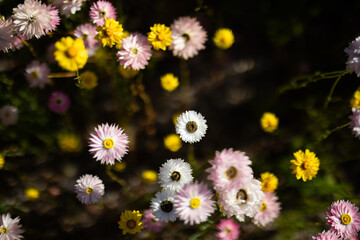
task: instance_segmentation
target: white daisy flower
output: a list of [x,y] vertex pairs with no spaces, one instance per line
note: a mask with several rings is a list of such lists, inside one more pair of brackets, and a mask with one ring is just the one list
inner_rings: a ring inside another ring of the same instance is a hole
[[77,193],[77,197],[80,202],[84,204],[90,204],[98,202],[103,195],[104,195],[104,191],[105,187],[102,181],[99,177],[88,174],[81,176],[77,181],[75,185],[75,192]]
[[201,138],[205,136],[207,128],[206,121],[204,117],[201,114],[191,110],[192,111],[187,111],[181,114],[177,119],[176,129],[176,133],[179,134],[181,139],[185,142],[191,143],[198,142],[202,139]]
[[182,189],[183,186],[193,181],[192,170],[191,166],[186,162],[182,159],[169,159],[160,167],[159,176],[159,182],[161,186],[162,187],[166,190],[177,192]]
[[12,219],[9,213],[8,213],[0,216],[0,239],[3,240],[11,240],[20,239],[24,237],[21,235],[24,231],[21,229],[20,218],[18,217]]
[[154,196],[156,197],[151,200],[151,206],[152,212],[156,218],[157,218],[161,221],[166,222],[170,221],[174,222],[176,220],[177,216],[174,209],[174,200],[176,196],[176,193],[169,191],[164,190],[160,192],[155,193],[157,194]]

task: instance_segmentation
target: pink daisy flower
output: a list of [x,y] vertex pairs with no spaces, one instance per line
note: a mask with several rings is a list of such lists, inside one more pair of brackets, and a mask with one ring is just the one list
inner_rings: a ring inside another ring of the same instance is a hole
[[112,19],[110,18],[116,19],[117,13],[116,15],[116,10],[110,2],[99,0],[101,1],[94,2],[90,9],[90,18],[94,24],[99,25],[104,25],[105,23],[105,18],[107,18]]
[[98,202],[103,195],[104,195],[104,191],[105,187],[102,181],[99,177],[88,174],[86,174],[82,176],[76,181],[75,188],[75,192],[79,201],[84,204],[90,204]]
[[209,161],[212,166],[205,171],[211,173],[208,177],[209,180],[213,181],[214,189],[218,191],[226,190],[245,183],[249,180],[253,178],[253,171],[251,167],[250,168],[251,162],[248,156],[246,156],[244,152],[239,151],[235,151],[231,148],[229,149],[225,149],[220,152],[217,151],[214,160]]
[[349,69],[350,71],[351,72],[355,72],[359,78],[360,76],[360,37],[358,37],[353,41],[351,42],[348,48],[345,48],[345,53],[347,53],[348,57],[348,59],[346,63],[348,71]]
[[34,59],[25,69],[25,76],[30,85],[30,87],[39,88],[43,88],[48,82],[49,84],[49,79],[48,77],[50,73],[50,71],[48,67],[45,63],[40,63],[39,61],[35,60]]
[[214,203],[216,203],[212,200],[213,196],[212,192],[209,190],[205,184],[196,182],[192,183],[186,185],[180,190],[175,198],[174,204],[175,210],[180,219],[184,221],[186,225],[187,224],[193,225],[194,223],[197,224],[207,221],[208,217],[215,211]]
[[140,34],[133,34],[128,37],[122,40],[122,46],[121,50],[117,54],[118,59],[119,63],[125,67],[123,68],[131,68],[135,70],[144,69],[148,62],[152,54],[151,49],[151,45],[145,36]]
[[60,13],[65,16],[69,18],[70,14],[75,14],[78,10],[79,12],[84,1],[85,2],[87,1],[85,0],[53,0],[52,3],[57,6],[60,10]]
[[48,7],[49,7],[49,11],[51,16],[51,22],[49,30],[48,28],[47,31],[47,32],[55,30],[58,25],[59,25],[60,21],[59,13],[58,9],[53,6],[49,4]]
[[111,165],[115,164],[115,160],[121,162],[122,158],[127,152],[128,145],[129,141],[128,142],[128,137],[123,131],[123,129],[114,124],[110,125],[108,123],[99,125],[95,128],[95,132],[92,132],[89,140],[90,152],[96,160],[101,162],[101,164],[111,164]]
[[278,200],[278,197],[272,192],[264,192],[264,196],[262,200],[262,204],[259,211],[254,215],[253,222],[258,226],[264,226],[273,221],[279,216],[280,210],[281,209],[280,204],[277,200]]
[[216,234],[217,237],[221,240],[237,240],[240,234],[240,225],[231,219],[220,219],[220,223],[216,226],[216,228],[218,231]]
[[186,17],[181,17],[176,20],[170,27],[172,33],[171,35],[173,39],[172,43],[169,49],[173,51],[173,55],[186,59],[191,58],[198,54],[199,50],[205,49],[205,43],[207,39],[207,34],[196,18]]
[[14,36],[13,39],[12,46],[13,44],[13,50],[22,48],[24,45],[21,39],[25,39],[26,38],[22,35],[19,35],[19,37]]
[[353,236],[357,236],[357,233],[360,229],[360,214],[357,207],[349,201],[339,200],[340,201],[333,202],[327,214],[327,224],[331,226],[331,230],[338,234],[343,238],[349,238]]
[[48,101],[48,105],[50,110],[54,112],[59,114],[63,113],[67,111],[70,105],[70,99],[68,95],[60,91],[54,91],[51,95]]
[[13,38],[12,31],[12,21],[13,20],[9,19],[4,22],[1,19],[0,22],[0,50],[4,52],[8,52],[8,49],[11,49],[13,46],[14,36]]
[[350,116],[349,117],[351,120],[349,128],[350,127],[352,131],[352,132],[356,137],[360,139],[360,109],[356,108],[352,108],[352,110],[353,114]]
[[164,222],[161,221],[153,215],[152,210],[149,209],[144,211],[144,215],[142,220],[143,224],[144,227],[151,231],[158,232],[160,232],[163,228],[165,226]]
[[7,126],[12,125],[16,123],[18,119],[18,109],[14,106],[10,105],[6,105],[1,108],[0,109],[0,119],[3,125]]
[[312,237],[313,240],[340,240],[339,236],[333,232],[331,231],[325,231],[325,230],[321,233],[317,234],[317,235]]
[[3,240],[11,240],[20,239],[24,237],[21,235],[24,231],[21,229],[20,218],[18,217],[12,219],[9,213],[1,215],[0,220],[0,239]]
[[96,29],[96,28],[97,27],[87,23],[85,24],[80,25],[75,29],[74,34],[77,38],[79,38],[83,39],[85,46],[88,51],[88,55],[91,56],[93,56],[100,45],[100,42],[98,41],[94,38],[97,32]]

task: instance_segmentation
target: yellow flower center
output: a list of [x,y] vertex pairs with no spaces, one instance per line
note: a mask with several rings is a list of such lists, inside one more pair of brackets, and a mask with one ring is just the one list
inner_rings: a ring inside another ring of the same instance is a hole
[[352,221],[352,219],[350,215],[346,213],[344,214],[342,214],[341,219],[342,223],[346,225],[350,224]]
[[138,53],[138,49],[136,48],[134,48],[130,51],[135,55],[139,54]]
[[197,123],[194,121],[190,121],[188,122],[187,122],[186,126],[186,130],[190,133],[194,133],[198,128]]
[[111,28],[107,28],[106,27],[105,32],[108,37],[111,37],[113,34],[113,29]]
[[231,166],[225,173],[225,174],[228,179],[232,179],[236,177],[237,173],[237,169],[235,167]]
[[135,220],[131,219],[132,220],[128,220],[126,224],[129,229],[132,229],[136,227],[136,223]]
[[67,52],[66,52],[68,57],[70,58],[74,58],[78,55],[79,51],[77,48],[73,47],[69,47],[67,50]]
[[201,202],[199,198],[195,197],[196,198],[192,198],[190,202],[190,207],[194,209],[198,208],[199,207]]
[[231,233],[231,229],[230,228],[226,228],[225,230],[226,234],[230,234]]
[[32,71],[34,72],[31,72],[30,76],[31,74],[31,78],[38,78],[38,76],[39,76],[37,71]]
[[304,161],[302,165],[302,168],[305,170],[309,169],[311,167],[311,163],[308,161]]
[[103,143],[104,147],[108,149],[111,149],[114,145],[114,143],[112,139],[108,138],[109,139],[105,139]]
[[89,34],[83,33],[82,37],[84,40],[88,39],[88,35]]
[[86,193],[88,194],[91,194],[93,191],[93,189],[89,187],[86,189]]
[[1,234],[5,234],[7,232],[7,228],[6,227],[2,227],[0,230]]
[[160,32],[157,36],[158,40],[161,41],[165,39],[164,35],[161,33]]
[[264,202],[262,202],[262,204],[260,208],[259,209],[259,210],[264,211],[267,207],[266,203]]

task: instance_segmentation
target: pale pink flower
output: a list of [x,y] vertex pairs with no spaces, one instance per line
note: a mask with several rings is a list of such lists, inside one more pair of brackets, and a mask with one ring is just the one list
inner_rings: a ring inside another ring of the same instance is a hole
[[262,204],[259,211],[255,214],[253,220],[254,224],[258,225],[259,226],[265,226],[269,223],[274,221],[279,215],[281,207],[280,208],[280,204],[278,201],[278,197],[272,192],[264,192],[264,196],[262,200]]
[[21,229],[20,218],[18,217],[12,219],[9,213],[1,215],[0,220],[0,240],[14,240],[23,238],[23,236],[21,235],[24,231]]
[[51,17],[51,25],[49,29],[47,29],[47,32],[55,30],[58,25],[59,25],[60,21],[59,13],[58,9],[51,5],[48,5]]
[[61,114],[67,111],[70,105],[70,99],[68,95],[60,91],[53,91],[48,101],[48,105],[50,110],[56,113]]
[[94,38],[97,32],[96,30],[96,26],[94,26],[88,23],[86,23],[81,25],[80,25],[75,29],[74,34],[77,38],[79,38],[83,39],[85,47],[88,51],[88,55],[91,56],[93,56],[94,55],[96,50],[99,48],[100,44],[101,43]]
[[99,25],[103,25],[105,22],[105,18],[111,19],[112,17],[115,21],[116,20],[116,15],[117,17],[116,10],[110,2],[106,1],[99,0],[99,1],[93,3],[93,4],[90,8],[90,18],[94,24]]
[[164,222],[161,221],[157,218],[156,218],[152,212],[153,211],[149,209],[144,211],[144,215],[142,220],[143,224],[143,226],[147,229],[151,231],[157,232],[161,231],[164,227],[165,226]]
[[360,37],[357,37],[355,40],[350,43],[349,47],[344,50],[348,55],[348,59],[346,63],[348,71],[349,69],[350,71],[351,72],[355,72],[359,78],[360,76]]
[[313,240],[340,240],[339,236],[333,232],[331,231],[325,231],[325,230],[321,233],[317,234],[317,235],[312,237]]
[[78,11],[80,11],[82,4],[87,1],[85,0],[53,0],[52,3],[57,6],[60,10],[60,13],[65,16],[69,18],[70,14],[74,14]]
[[4,124],[6,126],[12,125],[16,123],[18,119],[18,111],[17,107],[10,105],[6,105],[1,108],[0,109],[0,119],[3,125]]
[[221,240],[237,240],[240,234],[240,225],[233,220],[231,219],[220,219],[220,223],[216,226],[216,228],[218,231],[216,234],[217,237]]
[[84,204],[90,204],[98,202],[103,195],[104,195],[104,191],[105,187],[102,181],[99,177],[88,174],[86,174],[82,176],[76,181],[75,188],[75,192],[79,201]]
[[25,39],[25,38],[23,35],[19,35],[19,37],[15,36],[13,38],[13,43],[12,41],[13,49],[13,50],[22,48],[24,45],[21,39]]
[[351,119],[350,125],[349,127],[351,128],[352,132],[356,137],[360,139],[360,109],[358,108],[354,108],[353,106],[352,110],[353,114],[348,117]]
[[8,52],[8,49],[10,49],[13,47],[13,43],[14,39],[12,31],[12,21],[11,19],[7,19],[4,23],[1,19],[0,22],[0,50],[4,52]]
[[205,43],[207,39],[207,34],[196,18],[186,17],[181,17],[176,20],[170,27],[172,33],[171,35],[173,39],[172,43],[169,49],[173,51],[173,55],[186,59],[191,58],[198,54],[199,50],[205,49]]
[[30,87],[38,88],[42,88],[47,84],[49,83],[49,79],[48,77],[50,73],[50,69],[48,67],[46,63],[40,63],[39,61],[35,60],[34,59],[25,69],[25,76],[30,85]]

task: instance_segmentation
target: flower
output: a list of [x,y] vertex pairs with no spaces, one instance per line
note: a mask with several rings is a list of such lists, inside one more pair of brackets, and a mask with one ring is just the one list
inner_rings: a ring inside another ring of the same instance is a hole
[[175,90],[179,85],[179,81],[177,76],[176,78],[172,73],[168,73],[160,77],[161,82],[161,86],[167,91],[171,92]]
[[216,233],[216,236],[221,240],[237,240],[240,234],[240,225],[233,220],[231,219],[220,219],[219,225],[218,223],[216,226],[216,228],[219,232]]
[[30,87],[35,87],[42,88],[47,84],[49,83],[49,78],[50,70],[47,65],[46,63],[40,63],[39,61],[35,60],[34,59],[25,69],[25,76],[30,85]]
[[205,43],[207,39],[207,34],[196,18],[186,17],[181,17],[175,21],[170,27],[172,33],[171,36],[173,39],[171,46],[169,47],[172,51],[174,56],[180,57],[186,60],[186,59],[191,58],[198,54],[198,51],[205,49]]
[[267,112],[265,112],[262,117],[260,121],[262,129],[266,132],[271,132],[275,131],[278,127],[278,123],[279,121],[275,114]]
[[0,50],[4,52],[8,52],[8,49],[11,49],[13,46],[14,36],[13,38],[12,31],[12,21],[13,20],[9,19],[5,21],[0,20]]
[[194,183],[190,183],[186,185],[180,190],[175,198],[174,203],[175,211],[181,220],[182,220],[187,224],[193,225],[194,223],[197,224],[207,221],[208,217],[215,211],[215,202],[212,200],[213,196],[212,192],[209,190],[205,184],[196,182]]
[[112,19],[110,18],[116,19],[117,13],[116,15],[116,10],[110,2],[99,0],[101,1],[94,2],[92,6],[90,8],[90,18],[93,23],[97,25],[101,25],[105,24],[105,18],[107,18]]
[[205,136],[207,128],[206,121],[204,117],[199,113],[195,112],[197,111],[190,110],[183,113],[177,118],[176,131],[177,134],[179,134],[181,139],[185,142],[194,143],[194,142],[198,142]]
[[142,178],[143,182],[148,183],[146,184],[151,184],[155,182],[157,179],[157,173],[155,171],[151,170],[144,170],[142,173]]
[[82,176],[76,181],[75,188],[75,192],[79,201],[84,204],[92,204],[98,202],[103,195],[104,195],[104,191],[105,187],[102,181],[98,176],[94,176],[89,174],[86,174]]
[[60,149],[65,152],[76,152],[80,150],[81,148],[81,141],[78,135],[77,135],[73,133],[62,132],[64,133],[59,134],[57,138]]
[[56,42],[55,44],[56,50],[54,53],[55,58],[58,62],[59,66],[66,70],[71,71],[76,71],[84,67],[87,61],[88,57],[87,51],[84,44],[83,40],[80,38],[75,39],[75,40],[70,37],[64,37],[60,39],[62,40]]
[[70,99],[68,95],[60,91],[53,91],[48,101],[48,105],[50,110],[56,113],[61,114],[67,111],[70,105]]
[[359,78],[360,74],[360,37],[358,37],[353,41],[351,42],[348,48],[345,48],[345,53],[347,53],[348,57],[348,59],[346,63],[348,71],[349,69],[351,73],[352,72],[355,72]]
[[360,90],[356,90],[354,94],[352,100],[351,98],[350,103],[351,107],[360,108]]
[[261,180],[260,178],[262,189],[262,191],[269,192],[274,192],[276,190],[278,183],[278,179],[274,174],[267,172],[265,172],[261,174]]
[[172,33],[169,27],[168,27],[163,24],[155,24],[151,27],[150,28],[151,32],[148,32],[148,40],[153,46],[155,50],[159,50],[160,49],[165,51],[167,46],[169,46],[171,45],[171,41],[173,40],[171,36]]
[[318,158],[315,155],[315,153],[311,152],[307,149],[306,148],[305,153],[301,150],[298,151],[294,153],[294,155],[295,159],[290,161],[292,164],[290,168],[293,169],[292,174],[296,174],[296,178],[299,180],[301,177],[304,182],[308,181],[306,180],[310,180],[314,177],[315,177],[319,169],[320,162]]
[[5,161],[4,156],[0,154],[0,169],[2,169],[4,165]]
[[219,48],[223,49],[227,49],[231,47],[233,45],[234,41],[234,36],[231,30],[226,28],[221,28],[216,31],[216,32],[213,39],[214,44]]
[[147,229],[151,231],[158,232],[162,230],[165,225],[164,222],[160,221],[159,219],[154,216],[151,209],[147,209],[149,210],[145,210],[144,213],[143,226]]
[[85,0],[53,0],[52,3],[57,6],[60,10],[61,14],[66,15],[64,16],[69,17],[71,13],[72,14],[75,14],[78,10],[79,12],[84,1],[85,2],[87,1]]
[[14,106],[10,105],[6,105],[1,108],[0,109],[0,117],[2,124],[4,124],[6,126],[12,125],[16,123],[18,119],[18,109]]
[[125,154],[127,153],[128,149],[128,137],[123,131],[123,129],[114,124],[109,125],[108,123],[99,125],[95,128],[95,132],[92,132],[89,140],[90,152],[96,160],[101,162],[101,164],[109,164],[113,165],[116,160],[120,162]]
[[80,79],[81,81],[80,86],[82,89],[86,89],[89,90],[95,88],[98,84],[97,85],[98,78],[95,74],[94,72],[90,71],[86,71],[81,74],[80,75]]
[[122,24],[113,19],[110,19],[106,18],[105,20],[105,24],[96,28],[97,34],[95,35],[95,39],[99,41],[103,44],[103,47],[107,46],[111,47],[116,44],[121,42],[123,38],[123,31]]
[[340,240],[339,236],[333,232],[331,231],[325,231],[325,230],[321,233],[317,234],[317,235],[312,237],[313,240]]
[[122,45],[121,49],[117,54],[118,60],[124,68],[131,68],[135,70],[144,69],[147,64],[148,66],[148,61],[151,57],[152,53],[151,52],[151,46],[144,35],[140,34],[133,34],[127,37],[122,40]]
[[192,170],[190,164],[179,158],[180,159],[170,159],[165,162],[160,168],[159,173],[159,182],[160,184],[165,190],[178,191],[185,185],[193,181]]
[[358,108],[352,108],[352,110],[353,114],[348,117],[351,119],[350,125],[349,127],[351,128],[352,132],[356,137],[360,139],[360,109]]
[[50,14],[51,16],[50,28],[46,30],[47,33],[56,29],[57,25],[58,26],[60,22],[59,12],[57,8],[51,5],[48,5]]
[[168,149],[173,152],[177,152],[182,146],[181,140],[178,135],[174,134],[169,134],[171,135],[167,135],[164,139],[164,146]]
[[262,201],[264,194],[261,190],[261,182],[255,179],[252,179],[239,186],[235,186],[231,189],[224,191],[219,192],[219,196],[218,203],[222,206],[221,208],[227,217],[235,216],[239,221],[244,221],[246,216],[252,217],[258,212],[260,207],[261,207]]
[[9,213],[1,215],[0,220],[0,239],[3,240],[14,240],[23,238],[23,236],[21,235],[24,231],[21,229],[20,218],[18,217],[12,219]]
[[327,224],[331,226],[331,230],[343,238],[349,238],[353,236],[357,236],[357,232],[360,231],[360,214],[357,207],[349,201],[339,200],[340,201],[333,202],[329,209],[327,213]]
[[135,70],[131,68],[124,68],[124,66],[120,64],[118,68],[121,75],[123,77],[126,79],[130,79],[134,77],[138,74],[139,70]]
[[99,43],[95,38],[96,32],[96,26],[94,26],[88,23],[86,23],[76,27],[75,31],[74,29],[74,34],[77,38],[81,38],[84,42],[85,47],[88,51],[88,55],[91,56],[93,56],[98,48],[100,44]]
[[224,149],[220,152],[217,151],[214,160],[210,160],[211,167],[205,170],[210,173],[208,179],[212,181],[214,185],[214,189],[218,191],[229,190],[239,185],[244,184],[253,178],[253,171],[251,167],[250,168],[251,162],[248,156],[246,156],[244,152],[238,151],[234,151],[230,148],[231,149]]
[[278,197],[272,192],[266,192],[263,194],[265,194],[262,200],[262,204],[259,211],[254,215],[253,220],[254,224],[258,225],[259,226],[264,226],[271,222],[276,218],[279,216],[280,210],[281,209],[280,204],[277,200],[278,200]]
[[138,211],[132,210],[134,211],[127,210],[123,212],[122,213],[120,217],[120,221],[118,222],[120,230],[121,228],[122,230],[122,234],[124,235],[128,233],[133,234],[134,234],[141,231],[144,227],[142,226],[141,217],[142,219],[142,214]]
[[155,199],[154,197],[151,201],[151,206],[152,212],[160,221],[165,222],[169,222],[169,221],[173,222],[177,219],[177,215],[174,208],[175,193],[172,191],[163,190],[163,191],[155,193]]
[[40,194],[39,195],[39,190],[37,188],[33,187],[28,187],[30,188],[26,188],[25,193],[27,199],[33,201],[31,200],[35,200],[38,199]]

